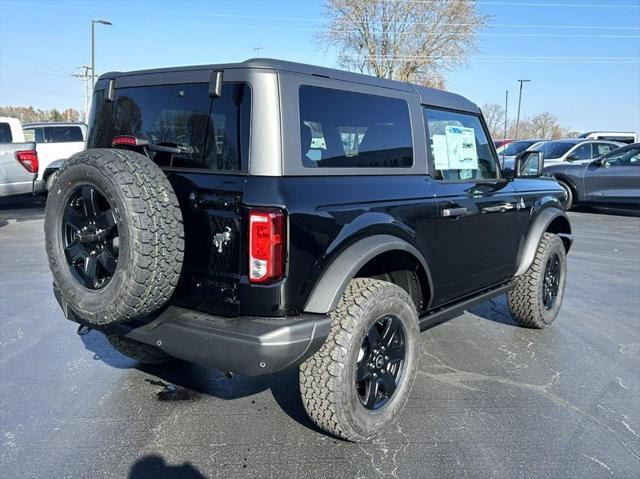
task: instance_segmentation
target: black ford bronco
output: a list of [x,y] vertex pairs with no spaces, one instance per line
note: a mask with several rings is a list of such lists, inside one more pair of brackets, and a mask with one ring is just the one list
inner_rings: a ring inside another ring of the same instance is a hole
[[261,375],[299,366],[301,398],[311,419],[324,430],[352,441],[367,441],[388,426],[405,404],[417,370],[420,329],[452,317],[475,304],[506,292],[513,319],[525,327],[542,328],[554,321],[562,303],[566,279],[566,255],[572,243],[570,223],[562,209],[563,191],[552,178],[540,178],[543,155],[531,151],[517,158],[515,171],[502,171],[479,108],[461,96],[423,87],[328,69],[268,59],[256,59],[240,63],[103,74],[96,84],[86,150],[66,161],[46,205],[46,244],[56,297],[68,319],[104,333],[117,350],[141,362],[160,363],[177,358],[244,375]]

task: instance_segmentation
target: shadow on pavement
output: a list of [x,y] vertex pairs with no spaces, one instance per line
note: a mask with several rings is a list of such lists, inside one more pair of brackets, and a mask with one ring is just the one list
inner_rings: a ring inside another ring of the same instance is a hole
[[[299,392],[299,377],[298,370],[294,368],[273,374],[253,377],[235,376],[229,379],[217,370],[179,360],[168,364],[156,365],[142,364],[124,356],[113,348],[102,333],[95,331],[80,337],[86,349],[93,352],[93,359],[102,361],[115,368],[122,369],[134,368],[158,379],[143,379],[150,385],[156,387],[156,398],[160,401],[182,401],[197,400],[200,395],[207,395],[225,400],[233,400],[255,395],[269,389],[279,407],[293,420],[313,431],[326,434],[311,421],[305,411]],[[470,313],[480,318],[515,327],[518,326],[511,318],[506,301],[507,296],[503,295],[471,309]]]
[[573,208],[570,212],[581,213],[589,213],[602,214],[610,216],[640,217],[640,210],[636,209],[628,208],[622,208],[594,206],[578,206]]
[[198,479],[207,477],[201,473],[192,465],[188,463],[184,463],[180,465],[174,466],[167,464],[162,456],[153,454],[145,456],[132,465],[128,476],[130,479]]
[[46,200],[44,196],[23,195],[0,198],[0,227],[6,226],[12,221],[26,221],[36,219],[42,219],[44,216],[44,208]]
[[102,361],[116,369],[136,369],[158,379],[144,379],[149,384],[156,387],[156,398],[160,401],[174,401],[197,400],[199,395],[207,395],[225,400],[233,400],[251,396],[269,390],[281,409],[291,418],[300,424],[316,432],[323,432],[308,418],[299,393],[298,372],[295,368],[273,374],[253,377],[237,376],[229,379],[217,370],[179,360],[168,364],[156,365],[142,364],[124,356],[113,348],[102,333],[94,331],[80,337],[85,348],[93,353],[93,359]]

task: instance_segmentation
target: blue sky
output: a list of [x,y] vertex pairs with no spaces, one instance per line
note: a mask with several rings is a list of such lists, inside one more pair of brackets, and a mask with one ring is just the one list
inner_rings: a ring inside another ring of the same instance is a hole
[[[59,0],[0,0],[0,105],[31,105],[41,108],[83,108],[82,82],[70,76],[70,72],[90,62],[90,19],[104,17],[112,21],[114,26],[97,26],[97,72],[168,66],[238,61],[255,56],[254,48],[262,47],[259,55],[335,67],[335,53],[317,49],[314,34],[323,23],[321,0],[250,1],[246,0],[175,1]],[[477,103],[504,102],[505,89],[510,91],[510,117],[514,116],[517,97],[517,79],[524,78],[533,80],[524,87],[523,112],[525,116],[548,111],[559,117],[562,123],[576,130],[620,129],[640,131],[640,0],[482,0],[477,3],[483,12],[491,16],[489,26],[480,33],[480,50],[467,65],[448,75],[448,89],[462,94]]]

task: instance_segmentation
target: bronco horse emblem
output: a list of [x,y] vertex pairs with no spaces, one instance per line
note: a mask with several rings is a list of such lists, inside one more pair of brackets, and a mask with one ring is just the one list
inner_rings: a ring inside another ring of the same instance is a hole
[[215,234],[213,240],[214,245],[217,249],[218,253],[222,253],[223,247],[230,241],[231,237],[231,229],[227,225],[224,232]]

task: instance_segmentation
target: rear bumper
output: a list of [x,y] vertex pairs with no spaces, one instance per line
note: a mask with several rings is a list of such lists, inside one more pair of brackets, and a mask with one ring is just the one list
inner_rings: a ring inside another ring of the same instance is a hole
[[[327,315],[306,315],[284,318],[263,318],[251,317],[225,318],[206,314],[174,306],[170,306],[149,323],[132,325],[128,323],[113,324],[102,330],[106,334],[117,334],[147,344],[155,346],[174,357],[206,366],[249,376],[253,376],[277,372],[298,365],[316,352],[321,347],[329,333],[330,319]],[[54,292],[68,319],[81,323],[81,319],[65,306],[59,292],[54,287]]]

